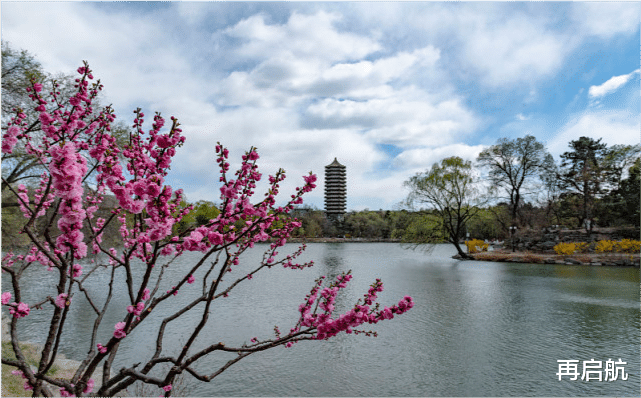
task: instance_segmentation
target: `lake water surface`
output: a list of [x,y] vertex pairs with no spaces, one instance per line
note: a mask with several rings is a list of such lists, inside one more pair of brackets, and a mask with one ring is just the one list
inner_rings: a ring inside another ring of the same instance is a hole
[[[438,245],[431,254],[403,249],[400,245],[388,243],[309,244],[303,259],[314,259],[316,266],[303,270],[274,268],[237,287],[228,298],[217,300],[206,331],[197,343],[198,348],[219,340],[229,346],[240,345],[254,337],[271,338],[275,324],[286,333],[298,317],[297,308],[320,274],[331,278],[351,268],[354,277],[337,302],[337,311],[350,308],[376,278],[382,278],[385,289],[378,297],[383,306],[394,304],[405,295],[411,295],[416,303],[412,310],[392,320],[365,327],[379,332],[377,338],[344,334],[325,342],[301,342],[290,348],[277,348],[249,356],[227,370],[210,383],[202,383],[186,376],[184,393],[193,396],[640,396],[640,326],[639,269],[584,266],[500,263],[461,261],[450,258],[455,252],[450,245]],[[624,360],[628,380],[604,381],[558,380],[558,360],[580,360],[578,371],[582,372],[582,361],[605,361]],[[80,360],[89,348],[82,336],[91,328],[93,319],[88,305],[76,300],[65,337],[66,356]],[[123,341],[114,369],[144,360],[155,345],[154,324],[135,331]],[[46,313],[35,311],[21,322],[27,326],[22,339],[41,343],[44,339]],[[179,348],[184,341],[179,335],[180,328],[191,328],[198,320],[198,312],[188,314],[166,339],[165,346]],[[231,357],[222,355],[203,359],[195,367],[205,372],[212,372]],[[113,332],[113,325],[122,319],[123,313],[108,313],[100,341],[105,342]],[[259,250],[243,257],[243,262],[232,274],[243,275],[260,257]],[[174,268],[175,272],[193,263],[197,256],[189,253]],[[127,304],[125,294],[114,297],[114,303],[122,308]],[[42,297],[37,283],[24,296]],[[183,288],[176,299],[186,302],[192,294]],[[103,286],[97,281],[88,288],[99,295]],[[4,274],[3,289],[9,287]],[[49,277],[42,275],[43,285]],[[287,245],[292,252],[297,246]]]

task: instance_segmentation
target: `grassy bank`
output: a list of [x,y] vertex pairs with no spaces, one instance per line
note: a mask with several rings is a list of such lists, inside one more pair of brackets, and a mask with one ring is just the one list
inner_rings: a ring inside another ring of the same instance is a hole
[[[28,397],[32,395],[30,391],[25,390],[23,387],[25,380],[20,376],[18,376],[10,373],[18,368],[3,364],[1,365],[2,384],[2,396],[23,397]],[[37,368],[40,357],[40,349],[34,345],[26,343],[19,343],[20,347],[27,360],[27,363],[33,367]],[[16,359],[12,344],[8,341],[2,341],[2,357],[9,359]],[[48,376],[55,377],[59,376],[60,368],[58,365],[54,364],[47,373]]]

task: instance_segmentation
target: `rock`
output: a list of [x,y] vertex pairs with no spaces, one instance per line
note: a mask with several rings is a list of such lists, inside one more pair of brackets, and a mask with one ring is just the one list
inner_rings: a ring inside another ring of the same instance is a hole
[[582,265],[583,263],[573,258],[569,258],[569,257],[564,259],[565,263],[571,265]]
[[547,258],[542,261],[546,264],[556,264],[557,262],[558,261],[554,258]]
[[556,242],[552,241],[544,241],[546,242],[542,242],[537,246],[539,246],[541,250],[553,250],[553,249],[556,244]]

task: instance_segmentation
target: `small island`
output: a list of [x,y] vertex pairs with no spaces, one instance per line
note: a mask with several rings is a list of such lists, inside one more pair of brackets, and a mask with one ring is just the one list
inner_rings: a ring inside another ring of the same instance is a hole
[[610,228],[603,228],[590,231],[561,229],[555,230],[546,229],[538,233],[533,232],[525,233],[513,245],[509,242],[494,246],[479,240],[465,241],[468,250],[467,259],[457,254],[454,258],[481,261],[521,263],[554,264],[608,266],[631,266],[639,268],[640,264],[640,241],[626,236],[638,236],[638,232],[633,228],[622,229]]

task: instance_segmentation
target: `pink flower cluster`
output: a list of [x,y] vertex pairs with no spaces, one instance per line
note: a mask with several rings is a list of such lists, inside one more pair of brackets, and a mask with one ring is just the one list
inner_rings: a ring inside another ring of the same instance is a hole
[[136,306],[130,305],[127,307],[127,311],[128,313],[132,313],[136,316],[141,316],[139,315],[143,312],[145,305],[143,301],[141,301],[137,303]]
[[29,315],[30,309],[28,305],[25,303],[22,302],[18,303],[12,303],[11,306],[10,313],[11,315],[12,313],[15,318],[27,317],[25,316]]
[[66,293],[60,293],[55,300],[55,304],[60,308],[65,308],[65,306],[70,305],[70,298],[68,301],[68,294]]
[[87,382],[86,387],[83,391],[84,394],[88,394],[92,392],[94,387],[95,387],[95,382],[93,379],[89,379]]
[[29,206],[30,199],[29,198],[28,191],[25,185],[21,184],[18,187],[18,196],[20,200],[18,202],[20,209],[25,217],[26,218],[31,218],[31,210]]
[[126,323],[124,322],[117,322],[114,327],[115,329],[114,334],[113,334],[115,338],[120,339],[124,338],[126,336],[126,332],[124,330]]
[[12,298],[12,292],[4,292],[1,296],[1,305],[10,305],[10,313],[16,318],[26,317],[30,313],[30,309],[28,304],[22,302],[18,303],[14,302],[9,304]]
[[[3,266],[7,267],[11,267],[16,261],[24,261],[25,263],[38,262],[44,266],[51,267],[51,262],[49,258],[35,246],[32,246],[30,249],[28,254],[20,255],[16,255],[10,251],[2,258],[2,262]],[[48,243],[46,243],[43,245],[45,249],[49,249]]]
[[2,140],[2,153],[11,154],[15,145],[18,141],[17,137],[20,133],[20,128],[14,125],[8,128],[7,132],[3,135]]
[[[108,188],[115,196],[121,208],[126,211],[135,214],[145,211],[145,218],[131,227],[127,226],[124,217],[119,217],[121,224],[121,231],[126,249],[139,243],[135,256],[147,261],[149,255],[150,243],[164,239],[172,233],[172,228],[190,209],[178,210],[183,197],[181,190],[172,191],[171,187],[163,184],[176,148],[182,145],[184,141],[178,122],[172,117],[173,124],[168,134],[160,134],[160,130],[164,125],[164,120],[158,113],[154,118],[154,122],[147,139],[143,139],[142,125],[144,121],[144,113],[137,109],[133,127],[137,130],[131,136],[129,145],[121,152],[127,160],[127,171],[133,177],[127,181],[117,155],[119,151],[114,138],[105,132],[98,133],[93,141],[95,145],[89,151],[91,156],[100,161],[98,180],[100,189]],[[171,255],[174,250],[170,244],[162,249],[161,255]]]
[[61,146],[52,146],[50,150],[52,159],[49,170],[52,178],[53,185],[62,201],[59,211],[61,217],[58,222],[58,227],[62,233],[56,240],[57,246],[63,254],[73,248],[75,258],[83,258],[87,253],[87,247],[83,240],[84,236],[81,230],[86,214],[82,206],[82,198],[83,192],[82,181],[87,170],[86,161],[76,150],[75,142],[68,142]]
[[[328,287],[320,289],[324,277],[318,279],[316,284],[299,308],[301,316],[297,326],[291,330],[292,334],[298,332],[303,327],[316,329],[315,339],[321,340],[330,338],[341,332],[352,333],[352,329],[366,323],[373,324],[385,319],[392,319],[394,315],[398,315],[404,313],[413,307],[414,303],[410,296],[405,296],[398,304],[391,307],[386,307],[382,310],[378,310],[378,304],[373,308],[369,307],[376,301],[377,294],[383,290],[383,283],[378,279],[370,287],[363,299],[363,304],[358,303],[350,310],[336,318],[332,318],[334,307],[335,299],[340,290],[346,287],[352,276],[348,273],[337,276],[335,282]],[[318,314],[318,309],[324,312]],[[321,298],[318,298],[319,289]]]

